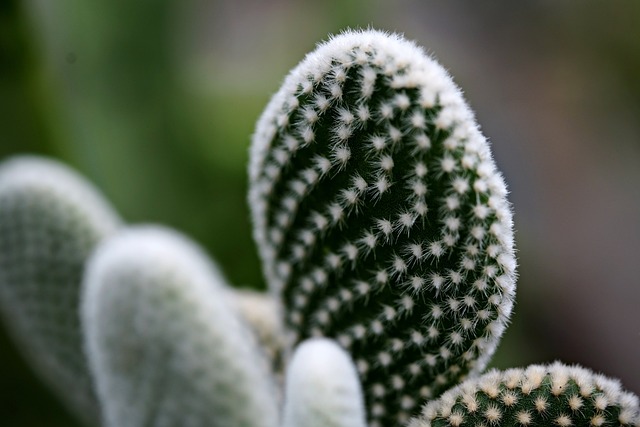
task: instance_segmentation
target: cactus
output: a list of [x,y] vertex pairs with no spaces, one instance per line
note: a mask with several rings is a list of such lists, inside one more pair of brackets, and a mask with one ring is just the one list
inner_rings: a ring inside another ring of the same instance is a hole
[[578,426],[640,426],[640,408],[637,396],[622,390],[619,382],[576,366],[567,366],[557,362],[549,366],[533,365],[525,369],[511,369],[503,372],[492,370],[478,378],[468,380],[443,394],[439,399],[428,403],[423,409],[421,417],[413,420],[408,427],[436,427],[491,426],[557,426],[561,427]]
[[417,46],[399,36],[371,30],[344,33],[319,46],[292,71],[259,120],[251,148],[250,193],[254,233],[272,295],[232,290],[199,247],[182,235],[160,227],[122,228],[119,218],[89,183],[55,162],[26,156],[0,164],[0,305],[3,317],[35,366],[83,420],[95,425],[100,407],[104,427],[180,426],[203,427],[274,427],[279,424],[280,399],[277,376],[286,370],[283,427],[478,426],[640,426],[638,397],[622,390],[617,382],[578,367],[557,364],[482,373],[505,328],[513,306],[516,274],[511,213],[505,186],[471,112],[449,75]]
[[271,366],[274,373],[280,377],[284,369],[283,362],[284,364],[283,355],[286,343],[279,313],[279,308],[274,298],[270,295],[264,292],[250,290],[241,288],[237,289],[228,287],[228,298],[233,307],[250,328],[261,347],[271,362]]
[[362,392],[356,369],[349,355],[332,340],[321,338],[314,338],[305,341],[298,346],[289,365],[287,376],[283,427],[366,427],[365,414]]
[[[101,241],[117,232],[122,226],[122,221],[97,189],[82,177],[59,162],[41,157],[25,155],[5,160],[0,165],[0,312],[11,333],[33,367],[73,413],[86,425],[100,425],[100,410],[85,355],[79,313],[81,284],[86,262],[92,252]],[[266,298],[225,287],[226,297],[235,306],[272,357],[276,366],[281,367],[282,338],[275,313],[275,304]]]
[[138,427],[148,425],[206,427],[275,427],[278,421],[275,385],[268,375],[266,358],[259,350],[249,330],[232,308],[220,275],[196,246],[181,235],[161,228],[143,227],[125,231],[106,241],[91,258],[85,275],[82,315],[88,356],[103,409],[104,427]]
[[390,425],[407,420],[423,400],[436,396],[468,375],[483,370],[503,331],[513,306],[515,269],[511,214],[502,177],[496,170],[488,145],[459,91],[443,68],[412,43],[398,36],[370,30],[344,33],[319,46],[291,71],[280,90],[274,95],[258,123],[251,150],[249,201],[252,209],[254,231],[267,281],[283,303],[292,344],[313,336],[331,336],[352,354],[363,382],[371,426]]
[[84,354],[78,310],[81,280],[86,259],[97,244],[118,229],[120,222],[117,215],[94,187],[68,168],[52,160],[31,156],[22,156],[5,160],[0,166],[0,306],[6,325],[33,367],[62,398],[69,408],[88,425],[96,424],[99,412]]

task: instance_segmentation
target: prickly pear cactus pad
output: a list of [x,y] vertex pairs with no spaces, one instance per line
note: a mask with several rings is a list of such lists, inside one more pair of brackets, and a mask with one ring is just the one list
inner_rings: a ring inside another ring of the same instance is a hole
[[257,341],[228,298],[227,286],[222,276],[204,253],[192,242],[180,234],[164,228],[147,226],[127,229],[100,245],[89,261],[84,280],[84,290],[81,310],[88,357],[102,406],[105,427],[178,426],[201,427],[274,427],[278,425],[277,394],[266,356],[260,352]]
[[412,42],[376,30],[344,33],[321,45],[292,70],[259,119],[251,150],[249,203],[252,209],[254,232],[269,285],[280,297],[294,344],[312,336],[332,336],[353,355],[363,383],[371,427],[403,422],[418,410],[420,404],[483,368],[495,348],[511,312],[514,296],[515,264],[510,207],[506,199],[506,188],[471,112],[446,71]]
[[525,369],[511,369],[503,372],[491,371],[478,378],[466,381],[425,406],[421,417],[411,421],[408,427],[438,427],[491,426],[556,426],[560,427],[601,426],[640,426],[640,411],[638,397],[622,390],[619,382],[594,373],[583,368],[556,363],[550,366],[532,365]]
[[117,215],[94,187],[73,171],[54,161],[37,157],[22,156],[10,159],[0,163],[0,311],[8,328],[25,353],[31,364],[77,415],[86,422],[96,424],[100,417],[88,369],[84,356],[78,310],[81,280],[86,259],[98,243],[118,229],[120,222]]
[[301,343],[296,349],[287,370],[285,401],[283,413],[283,427],[366,427],[364,405],[361,386],[354,364],[349,355],[332,340],[324,338],[312,338]]

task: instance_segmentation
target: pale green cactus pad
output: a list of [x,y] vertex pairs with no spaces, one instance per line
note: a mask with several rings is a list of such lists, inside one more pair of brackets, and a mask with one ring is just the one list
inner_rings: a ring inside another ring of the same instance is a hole
[[321,45],[292,70],[258,122],[251,151],[249,201],[266,279],[285,307],[292,345],[314,335],[335,338],[354,357],[364,388],[371,427],[394,425],[407,420],[427,398],[433,398],[468,375],[482,371],[502,334],[512,308],[515,288],[515,265],[511,213],[502,176],[497,172],[490,150],[460,92],[444,69],[414,44],[398,37],[373,30],[344,33]]
[[480,377],[466,381],[425,406],[421,417],[412,420],[408,427],[435,427],[516,426],[521,427],[534,426],[575,427],[621,426],[636,427],[640,425],[640,411],[638,397],[621,389],[619,382],[594,373],[584,368],[556,363],[548,366],[533,365],[525,369],[512,369],[502,372],[493,370]]
[[104,242],[90,260],[85,277],[82,310],[82,317],[88,355],[102,407],[105,427],[178,426],[203,427],[278,427],[278,397],[267,357],[260,351],[254,336],[233,308],[222,276],[198,247],[180,234],[154,226],[128,229]]
[[333,341],[325,338],[312,338],[301,343],[296,349],[287,371],[283,427],[366,427],[364,403],[361,386],[356,369],[349,355]]
[[79,417],[89,424],[97,425],[99,413],[88,368],[84,358],[78,310],[81,280],[85,262],[96,245],[119,228],[120,222],[117,215],[94,187],[77,174],[61,164],[43,158],[24,156],[9,159],[0,164],[0,307],[6,324],[33,367]]

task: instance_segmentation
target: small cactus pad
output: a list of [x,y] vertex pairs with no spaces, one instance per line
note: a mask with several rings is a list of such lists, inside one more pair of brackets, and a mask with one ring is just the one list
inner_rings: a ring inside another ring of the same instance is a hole
[[325,338],[313,338],[303,342],[297,347],[288,369],[286,381],[286,401],[284,411],[284,427],[366,427],[364,404],[361,387],[356,369],[349,355],[333,341]]
[[370,30],[344,33],[319,46],[291,71],[258,122],[251,151],[249,200],[264,272],[270,286],[281,298],[294,344],[312,336],[333,337],[352,354],[362,379],[371,426],[392,425],[415,414],[423,400],[434,397],[471,373],[483,368],[495,348],[511,312],[515,289],[515,264],[511,210],[506,198],[506,186],[492,159],[489,148],[459,90],[443,68],[412,43],[398,36]]
[[99,412],[83,350],[80,322],[78,313],[81,283],[85,262],[96,245],[119,228],[120,222],[117,215],[94,187],[74,172],[54,161],[37,157],[23,156],[9,159],[0,164],[0,310],[12,335],[20,345],[32,366],[59,395],[72,411],[88,424],[98,424]]
[[104,242],[90,259],[85,277],[82,307],[82,317],[88,356],[102,406],[105,427],[176,426],[205,427],[274,427],[278,426],[277,399],[274,380],[269,374],[267,357],[260,352],[256,341],[228,299],[223,278],[197,246],[176,232],[156,227],[142,227],[128,229]]
[[575,427],[624,426],[640,427],[640,410],[637,396],[622,390],[619,382],[594,373],[584,368],[556,363],[548,366],[532,365],[525,369],[512,369],[502,372],[493,370],[477,378],[471,379],[444,393],[440,398],[425,405],[422,416],[411,421],[408,427],[420,427],[533,426]]

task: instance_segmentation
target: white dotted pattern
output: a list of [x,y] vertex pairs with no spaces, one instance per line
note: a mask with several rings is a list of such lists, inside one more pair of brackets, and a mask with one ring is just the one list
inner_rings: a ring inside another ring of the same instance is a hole
[[637,427],[640,423],[640,410],[638,397],[622,389],[619,382],[577,366],[567,366],[557,362],[551,365],[533,365],[523,369],[512,369],[502,372],[493,370],[476,379],[468,380],[446,392],[438,399],[425,405],[421,416],[409,422],[409,427],[450,427],[500,425],[529,426],[621,426]]
[[[422,402],[414,396],[429,397],[484,367],[494,350],[511,311],[515,289],[515,266],[511,215],[504,182],[495,167],[486,141],[477,129],[472,114],[445,70],[413,44],[396,36],[374,31],[346,33],[320,46],[291,72],[259,121],[252,146],[250,170],[251,188],[249,197],[258,244],[268,282],[287,307],[286,322],[295,329],[298,339],[318,335],[333,336],[358,359],[366,396],[370,422],[386,424],[406,419]],[[418,366],[423,373],[420,384],[406,366]],[[310,128],[316,138],[307,142],[301,132]],[[383,393],[372,392],[373,383],[385,389]],[[346,300],[340,292],[348,289],[350,299]],[[286,144],[293,137],[299,142]]]

